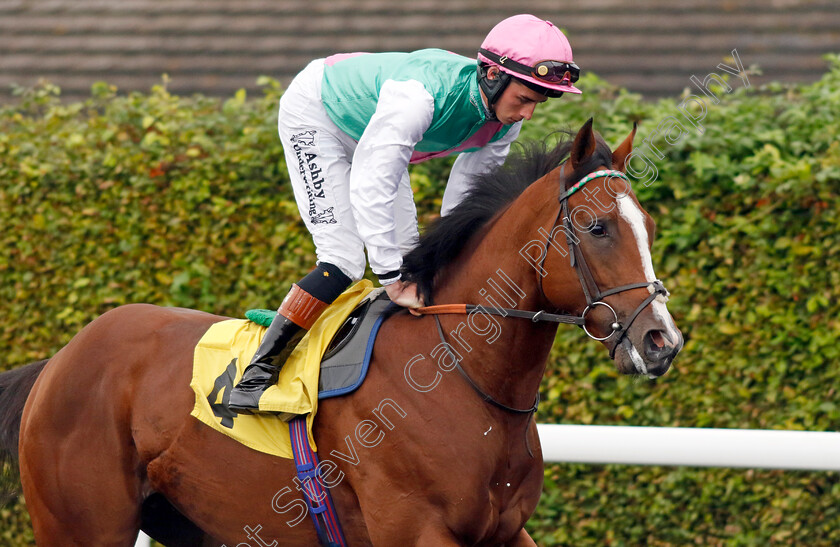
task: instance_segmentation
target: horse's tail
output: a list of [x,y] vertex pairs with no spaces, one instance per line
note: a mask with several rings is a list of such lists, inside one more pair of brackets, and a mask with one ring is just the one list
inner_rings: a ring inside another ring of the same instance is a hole
[[14,491],[17,480],[18,445],[23,408],[29,394],[36,380],[49,360],[41,360],[0,374],[0,507]]

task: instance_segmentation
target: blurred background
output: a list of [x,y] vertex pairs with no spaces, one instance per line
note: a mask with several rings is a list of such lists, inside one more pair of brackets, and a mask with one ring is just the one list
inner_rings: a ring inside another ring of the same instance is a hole
[[[566,31],[585,76],[577,83],[585,93],[545,103],[523,130],[522,140],[541,139],[563,127],[576,131],[589,117],[613,147],[639,122],[638,147],[647,139],[663,150],[655,185],[634,184],[634,192],[658,224],[653,263],[672,294],[669,307],[687,340],[670,373],[652,382],[620,376],[601,345],[587,341],[577,329],[560,329],[542,385],[538,422],[550,423],[840,431],[840,107],[840,2],[825,0],[476,1],[291,0],[0,0],[0,356],[0,371],[53,355],[83,326],[112,307],[132,302],[187,307],[239,318],[248,308],[277,306],[291,283],[312,268],[314,249],[294,202],[276,126],[278,101],[284,85],[312,58],[342,51],[378,51],[441,47],[472,57],[486,32],[502,18],[525,11],[551,20]],[[840,473],[661,466],[554,464],[546,466],[543,498],[526,527],[540,546],[840,545]],[[702,135],[687,124],[679,109],[694,75],[702,80],[735,50],[750,72],[748,89],[736,75],[707,110]],[[29,547],[35,540],[13,466],[0,467],[0,493],[6,481],[17,494],[6,506],[0,496],[0,546]],[[422,227],[437,217],[451,157],[413,166],[410,177]],[[655,130],[676,115],[686,126],[686,135],[673,144]]]
[[212,96],[228,96],[240,88],[255,89],[257,76],[267,75],[286,84],[310,59],[336,52],[365,51],[407,51],[434,46],[472,57],[485,34],[500,20],[515,13],[530,13],[550,20],[566,31],[575,52],[575,61],[586,71],[593,71],[612,83],[652,98],[679,94],[693,73],[702,78],[735,48],[746,65],[759,65],[765,74],[754,81],[808,82],[816,80],[827,67],[820,54],[840,47],[840,3],[833,0],[594,0],[583,2],[564,0],[416,0],[408,3],[385,0],[71,0],[0,0],[0,100],[9,101],[12,84],[31,86],[43,77],[60,86],[65,100],[89,96],[91,83],[102,79],[124,91],[146,90],[160,81],[162,72],[171,76],[170,90],[181,95],[197,92]]

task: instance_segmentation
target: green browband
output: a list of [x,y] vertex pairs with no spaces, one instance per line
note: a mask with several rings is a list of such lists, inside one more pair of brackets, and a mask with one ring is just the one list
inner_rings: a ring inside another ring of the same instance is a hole
[[611,178],[616,177],[621,178],[629,182],[630,181],[626,174],[620,171],[607,169],[608,170],[599,170],[586,175],[565,192],[558,200],[561,202],[567,199],[573,194],[579,190],[588,182],[594,179],[607,176]]

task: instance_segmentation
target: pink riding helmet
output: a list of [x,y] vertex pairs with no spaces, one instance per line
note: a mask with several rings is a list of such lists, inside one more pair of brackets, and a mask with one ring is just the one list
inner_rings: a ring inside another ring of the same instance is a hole
[[550,22],[528,14],[520,14],[501,21],[489,32],[482,44],[478,56],[479,61],[491,64],[514,77],[549,90],[581,94],[580,90],[573,85],[579,74],[579,68],[574,64],[571,46],[562,32]]

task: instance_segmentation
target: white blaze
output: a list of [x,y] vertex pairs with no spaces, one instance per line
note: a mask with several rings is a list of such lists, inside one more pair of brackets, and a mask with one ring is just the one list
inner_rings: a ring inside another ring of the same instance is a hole
[[[651,255],[649,249],[648,233],[646,229],[644,215],[633,199],[626,195],[616,200],[620,217],[628,222],[633,233],[641,259],[646,281],[652,282],[657,279],[653,268]],[[673,320],[664,303],[656,299],[651,302],[653,312],[666,328],[668,337],[675,343],[678,338]]]

